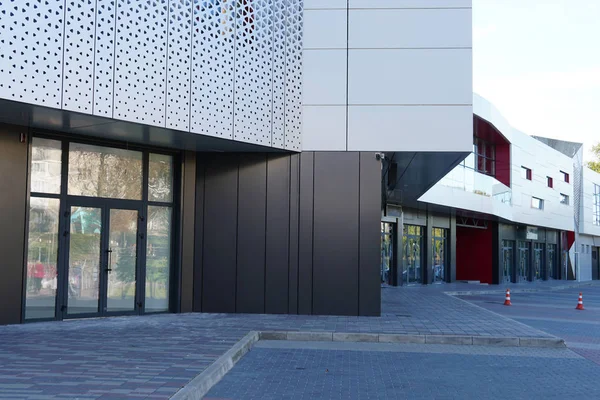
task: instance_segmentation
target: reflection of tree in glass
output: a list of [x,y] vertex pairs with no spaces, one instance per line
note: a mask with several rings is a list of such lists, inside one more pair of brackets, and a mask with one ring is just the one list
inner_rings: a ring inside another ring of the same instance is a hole
[[150,201],[156,201],[169,202],[173,199],[171,193],[172,187],[172,157],[170,156],[157,154],[150,154],[149,162],[148,196]]
[[68,178],[69,194],[112,198],[135,199],[141,199],[142,173],[142,164],[141,153],[132,151],[102,148],[100,147],[72,144],[72,149],[69,153],[69,174]]
[[171,209],[167,207],[162,207],[150,206],[148,209],[148,238],[146,268],[147,297],[152,298],[166,298],[166,287],[169,277],[170,251],[170,233]]

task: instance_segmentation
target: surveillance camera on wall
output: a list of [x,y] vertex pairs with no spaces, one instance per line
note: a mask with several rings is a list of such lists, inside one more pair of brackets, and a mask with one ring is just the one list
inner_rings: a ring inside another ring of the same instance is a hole
[[383,153],[376,153],[375,156],[376,160],[381,161],[381,160],[385,160],[385,154]]

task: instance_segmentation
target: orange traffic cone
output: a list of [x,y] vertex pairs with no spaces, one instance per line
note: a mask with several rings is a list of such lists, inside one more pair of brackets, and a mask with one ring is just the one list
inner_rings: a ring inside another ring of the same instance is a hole
[[506,292],[504,305],[507,306],[511,306],[510,293],[510,289],[507,289]]
[[578,303],[576,307],[577,310],[584,310],[583,302],[582,298],[582,294],[580,291],[579,296]]

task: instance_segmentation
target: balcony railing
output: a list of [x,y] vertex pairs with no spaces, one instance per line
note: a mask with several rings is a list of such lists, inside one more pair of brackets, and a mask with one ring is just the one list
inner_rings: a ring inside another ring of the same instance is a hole
[[479,195],[492,198],[503,203],[512,204],[512,190],[508,187],[491,176],[481,173],[470,167],[468,161],[472,155],[466,158],[467,163],[463,162],[457,166],[444,177],[440,180],[438,184],[445,186],[454,188]]

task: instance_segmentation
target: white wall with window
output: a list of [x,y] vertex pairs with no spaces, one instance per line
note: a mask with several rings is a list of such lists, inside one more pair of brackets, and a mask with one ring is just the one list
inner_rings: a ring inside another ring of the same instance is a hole
[[[582,174],[582,184],[580,233],[591,235],[600,236],[600,178],[600,174],[584,166]],[[600,246],[600,237],[595,238],[595,246]]]

